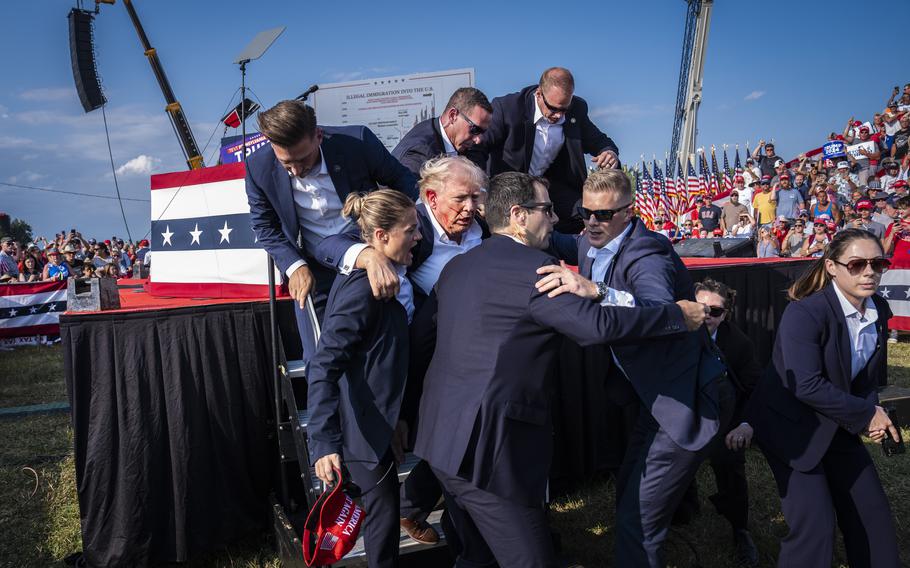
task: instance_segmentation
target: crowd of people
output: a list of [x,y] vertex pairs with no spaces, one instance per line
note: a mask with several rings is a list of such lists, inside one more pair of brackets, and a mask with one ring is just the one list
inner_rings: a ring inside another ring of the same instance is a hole
[[136,263],[146,263],[149,250],[149,241],[144,239],[135,244],[116,237],[107,240],[87,239],[79,232],[73,229],[68,232],[57,233],[51,241],[41,236],[33,242],[21,243],[9,236],[0,238],[0,284],[62,281],[72,278],[127,278],[132,277]]
[[[803,156],[792,170],[764,142],[736,183],[736,194],[724,208],[702,202],[691,222],[691,233],[747,236],[757,226],[765,256],[780,251],[819,257],[794,287],[775,351],[773,378],[762,377],[747,337],[726,321],[734,292],[716,281],[695,287],[671,243],[636,217],[630,179],[619,170],[619,147],[592,123],[568,69],[547,69],[536,84],[491,100],[475,88],[457,89],[440,115],[417,124],[389,154],[366,126],[319,127],[314,110],[299,101],[283,101],[258,115],[259,129],[272,144],[248,159],[246,185],[254,233],[288,279],[308,365],[309,462],[322,482],[359,488],[366,516],[361,528],[370,567],[397,566],[400,528],[422,544],[439,540],[426,518],[442,497],[451,524],[445,531],[459,566],[556,566],[556,558],[546,516],[547,480],[553,456],[552,392],[555,362],[572,343],[592,383],[603,385],[607,403],[602,410],[621,448],[616,464],[615,566],[665,566],[665,541],[702,462],[710,459],[719,483],[712,502],[731,524],[737,563],[756,566],[759,556],[748,530],[747,484],[742,452],[754,442],[763,450],[778,482],[790,532],[781,544],[780,565],[830,566],[836,516],[852,565],[899,566],[896,533],[887,500],[859,433],[878,441],[898,436],[874,390],[885,379],[887,303],[874,293],[888,262],[873,213],[892,217],[904,205],[906,167],[899,130],[883,139],[898,167],[878,156],[812,165]],[[408,448],[422,459],[400,486],[394,471]],[[850,323],[850,353],[831,354],[846,348],[832,328],[846,317]],[[323,333],[316,342],[305,306],[311,299]],[[794,428],[772,420],[766,406],[798,421]],[[313,551],[328,533],[317,527],[303,547]],[[851,365],[827,368],[847,356]]]
[[758,257],[820,257],[835,233],[848,228],[861,228],[874,234],[891,254],[898,247],[903,251],[910,239],[910,218],[905,219],[905,214],[910,207],[908,173],[910,162],[907,143],[910,138],[910,83],[901,90],[896,87],[882,111],[874,113],[871,120],[864,122],[851,117],[841,133],[833,132],[828,135],[828,141],[841,141],[845,144],[864,144],[854,153],[844,151],[843,156],[827,158],[820,152],[811,157],[804,153],[789,162],[775,153],[775,143],[762,140],[733,179],[734,187],[727,202],[720,206],[697,197],[695,207],[678,227],[671,219],[661,217],[655,220],[655,226],[672,240],[715,237],[754,238]]

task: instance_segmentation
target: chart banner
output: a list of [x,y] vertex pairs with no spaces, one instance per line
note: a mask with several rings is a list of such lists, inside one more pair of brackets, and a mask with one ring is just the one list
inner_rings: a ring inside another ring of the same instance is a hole
[[318,123],[324,125],[364,125],[371,129],[391,152],[403,136],[418,123],[441,113],[453,92],[459,88],[474,86],[474,68],[452,70],[368,79],[320,85],[310,100],[316,112]]

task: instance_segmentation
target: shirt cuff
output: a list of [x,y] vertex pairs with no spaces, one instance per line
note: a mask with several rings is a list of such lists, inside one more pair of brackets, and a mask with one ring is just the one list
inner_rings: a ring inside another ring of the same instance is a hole
[[355,268],[356,259],[362,251],[368,247],[368,245],[363,243],[357,243],[348,248],[343,257],[341,265],[339,268],[339,273],[343,275],[349,275]]
[[618,290],[611,288],[607,288],[607,293],[599,305],[604,306],[635,307],[635,303],[634,296],[627,292]]
[[306,261],[301,259],[295,262],[286,270],[286,274],[289,279],[291,276],[299,267],[308,265]]

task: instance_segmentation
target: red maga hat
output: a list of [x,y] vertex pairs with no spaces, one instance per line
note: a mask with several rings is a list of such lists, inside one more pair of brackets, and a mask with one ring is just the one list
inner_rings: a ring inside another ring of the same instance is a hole
[[338,481],[333,488],[324,492],[310,511],[306,520],[303,535],[303,556],[307,566],[320,565],[330,565],[339,561],[352,550],[356,542],[366,514],[345,491],[341,471],[334,469]]

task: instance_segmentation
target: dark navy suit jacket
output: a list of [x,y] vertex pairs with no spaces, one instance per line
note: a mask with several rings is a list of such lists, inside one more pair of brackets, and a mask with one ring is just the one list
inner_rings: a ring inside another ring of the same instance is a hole
[[[438,117],[433,117],[417,124],[403,137],[392,151],[392,155],[397,159],[416,176],[419,176],[420,169],[424,163],[445,153],[445,147],[443,136]],[[479,160],[477,155],[466,156],[477,164]]]
[[[677,445],[694,452],[705,446],[718,431],[720,426],[718,399],[715,383],[708,381],[724,370],[720,363],[704,355],[701,347],[703,339],[698,331],[636,343],[615,344],[612,349],[640,399],[658,423]],[[687,269],[666,237],[650,230],[637,218],[633,218],[631,231],[624,239],[607,272],[605,283],[612,288],[628,292],[635,296],[636,306],[650,306],[671,304],[680,299],[694,300],[693,285]],[[591,279],[593,260],[586,255],[591,246],[587,238],[579,241],[579,272]],[[715,375],[700,366],[712,364],[717,368]]]
[[[250,207],[251,223],[259,242],[273,257],[283,274],[292,264],[304,258],[304,252],[297,247],[299,225],[290,177],[285,169],[276,159],[272,147],[267,147],[253,154],[247,162],[246,190]],[[331,178],[342,204],[350,192],[373,191],[379,184],[401,191],[416,200],[418,193],[416,179],[412,173],[394,159],[372,132],[364,126],[346,126],[342,127],[322,127],[324,136],[321,148]]]
[[846,320],[833,286],[829,284],[826,288],[800,301],[789,304],[785,310],[779,326],[771,363],[752,396],[746,411],[748,419],[763,450],[770,452],[795,470],[806,472],[817,466],[829,447],[838,427],[857,435],[868,426],[878,403],[877,384],[887,371],[887,321],[893,315],[887,302],[877,294],[871,298],[879,314],[875,326],[878,336],[877,346],[866,366],[855,379],[851,380],[851,345]]
[[474,249],[449,261],[438,282],[438,338],[432,362],[425,378],[415,453],[439,471],[465,478],[475,486],[506,499],[529,506],[543,505],[552,454],[551,383],[562,334],[582,345],[675,334],[686,328],[680,309],[675,304],[635,309],[602,306],[567,293],[552,299],[536,291],[537,268],[557,261],[546,253],[518,243],[508,237],[495,234]]
[[350,275],[337,277],[329,295],[321,336],[307,373],[310,453],[311,463],[330,453],[339,453],[347,460],[364,460],[377,463],[387,451],[398,419],[407,376],[408,358],[408,323],[406,311],[398,301],[378,301],[373,298],[369,282],[364,271],[355,271]]

